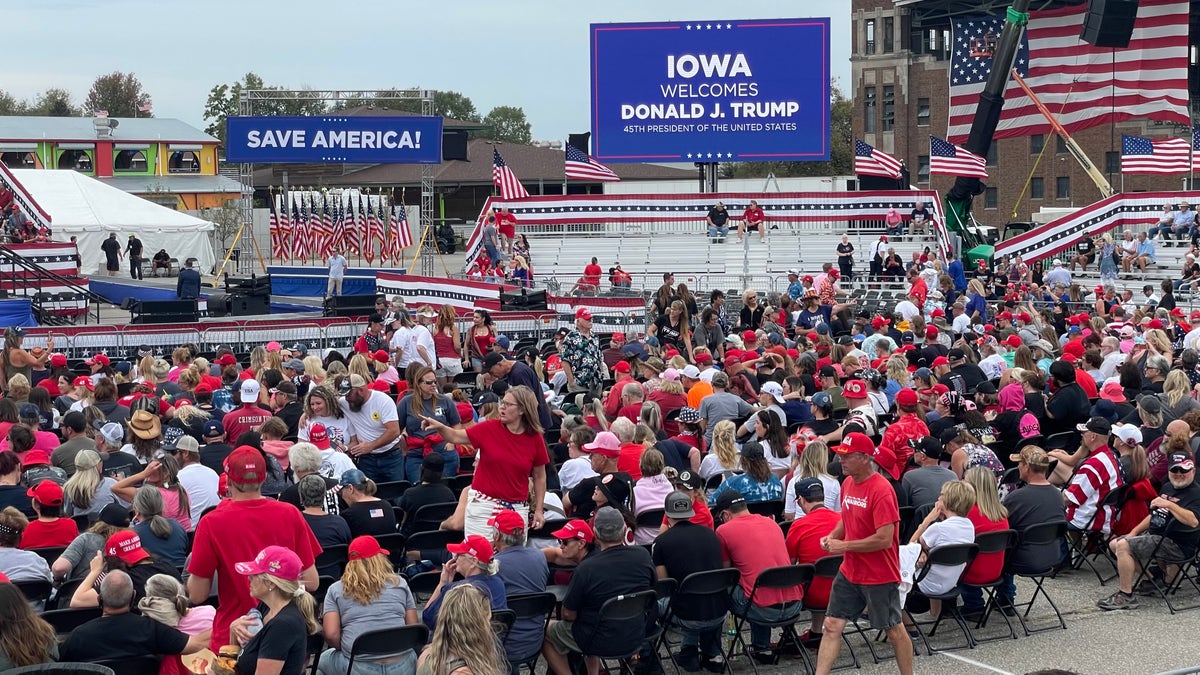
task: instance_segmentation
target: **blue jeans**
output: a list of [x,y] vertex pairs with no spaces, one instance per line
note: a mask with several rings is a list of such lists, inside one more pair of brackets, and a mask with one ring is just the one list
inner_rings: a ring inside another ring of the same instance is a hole
[[386,454],[373,454],[360,457],[358,463],[358,468],[369,478],[377,483],[405,480],[404,455],[397,451]]
[[727,226],[718,227],[709,225],[707,229],[708,235],[710,239],[720,238],[724,238],[728,235],[729,227]]
[[798,617],[801,610],[801,602],[788,603],[782,606],[762,607],[755,605],[750,605],[739,584],[733,590],[731,597],[731,604],[736,612],[747,617],[751,626],[751,646],[756,649],[770,649],[772,627],[755,622],[773,622]]
[[[672,617],[672,625],[679,628],[681,636],[681,648],[698,647],[703,657],[712,658],[721,654],[721,632],[726,620],[727,614],[719,618],[708,621],[694,621]],[[659,602],[659,617],[665,617],[670,598],[660,598]]]
[[[411,454],[404,457],[404,469],[406,476],[405,480],[408,480],[411,484],[416,485],[420,480],[420,471],[423,460],[422,456],[418,454]],[[443,450],[438,453],[442,456],[445,461],[443,472],[443,477],[446,478],[456,476],[460,459],[457,451],[449,450]]]
[[[351,675],[415,675],[417,658],[415,652],[410,650],[406,652],[396,660],[389,663],[377,663],[356,658]],[[349,659],[340,649],[327,649],[321,655],[318,665],[318,674],[323,675],[346,675]]]
[[1152,240],[1160,233],[1164,234],[1164,239],[1167,233],[1177,234],[1178,232],[1173,224],[1159,224],[1149,229],[1147,233],[1147,239]]
[[[962,600],[962,612],[969,613],[984,610],[983,593],[981,589],[964,585],[960,585],[959,589]],[[1011,603],[1015,598],[1015,587],[1013,575],[1004,575],[998,595],[1005,597]]]
[[488,257],[490,262],[494,265],[499,259],[499,253],[497,249],[494,245],[488,244],[484,244],[485,253]]

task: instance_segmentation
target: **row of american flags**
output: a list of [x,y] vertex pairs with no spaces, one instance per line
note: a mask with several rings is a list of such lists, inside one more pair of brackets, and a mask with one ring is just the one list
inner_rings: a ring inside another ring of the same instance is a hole
[[336,195],[303,189],[284,193],[271,193],[269,201],[269,224],[272,258],[282,261],[294,260],[304,262],[312,258],[325,259],[336,250],[373,264],[377,256],[381,263],[401,263],[403,250],[411,246],[413,242],[404,205],[391,203],[382,193],[374,195],[360,191],[349,191]]
[[[615,172],[608,167],[592,158],[584,151],[568,143],[565,150],[564,166],[565,178],[570,179],[609,182],[621,180]],[[493,169],[492,176],[493,182],[500,193],[501,198],[505,200],[526,198],[530,196],[521,183],[519,179],[508,165],[495,147],[493,147]]]

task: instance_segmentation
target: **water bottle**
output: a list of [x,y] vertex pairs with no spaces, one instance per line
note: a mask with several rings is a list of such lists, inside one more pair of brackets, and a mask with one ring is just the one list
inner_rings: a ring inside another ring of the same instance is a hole
[[255,608],[248,612],[247,616],[255,621],[250,625],[247,628],[248,633],[252,636],[256,635],[261,631],[263,623],[262,622],[262,614],[259,609]]

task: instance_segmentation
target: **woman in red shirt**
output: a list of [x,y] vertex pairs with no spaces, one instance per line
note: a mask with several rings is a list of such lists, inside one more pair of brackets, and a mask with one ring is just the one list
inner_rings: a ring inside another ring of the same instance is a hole
[[[493,528],[488,523],[497,511],[508,509],[515,510],[527,519],[531,530],[541,528],[544,523],[543,506],[546,489],[546,466],[550,460],[539,420],[536,395],[526,386],[516,386],[506,391],[500,402],[499,419],[482,422],[464,430],[451,427],[434,419],[421,415],[425,427],[440,434],[446,443],[473,445],[478,451],[476,468],[467,499],[464,529],[466,535],[490,536]],[[529,482],[533,481],[532,498]]]
[[[1008,514],[999,497],[996,475],[985,466],[976,466],[966,471],[964,479],[975,488],[976,504],[966,516],[974,526],[976,536],[984,533],[1009,529]],[[963,574],[960,590],[963,600],[963,613],[981,615],[984,610],[982,591],[964,584],[971,583],[987,583],[999,578],[1004,564],[1005,552],[980,553]],[[1007,593],[1010,605],[1014,596],[1014,590],[1011,584],[1000,592]]]

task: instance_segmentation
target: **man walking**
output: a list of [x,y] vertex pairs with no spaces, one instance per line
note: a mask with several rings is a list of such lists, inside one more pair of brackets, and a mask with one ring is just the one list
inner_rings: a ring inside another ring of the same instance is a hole
[[125,250],[129,255],[131,279],[143,280],[142,265],[143,244],[135,235],[131,233]]
[[567,389],[570,394],[585,392],[589,399],[599,398],[603,375],[601,371],[602,357],[598,343],[592,334],[592,315],[586,307],[579,307],[575,313],[575,329],[564,337],[561,348],[561,363],[567,378]]
[[185,263],[184,268],[180,270],[177,281],[177,297],[182,300],[189,299],[198,299],[200,294],[201,282],[201,276],[199,272],[194,269],[194,260],[188,259]]
[[115,276],[119,269],[119,258],[123,256],[117,237],[117,233],[110,233],[109,237],[101,244],[101,248],[105,255],[106,259],[106,274],[110,277]]
[[877,471],[877,466],[891,464],[891,460],[880,456],[888,451],[876,447],[868,436],[850,432],[834,450],[848,479],[843,483],[841,521],[821,543],[827,554],[843,556],[843,564],[832,584],[815,674],[828,675],[838,656],[846,623],[859,618],[866,608],[872,628],[885,631],[896,655],[898,669],[901,675],[911,675],[913,671],[913,652],[911,640],[903,624],[898,589],[900,580],[899,561],[899,511],[895,490]]

